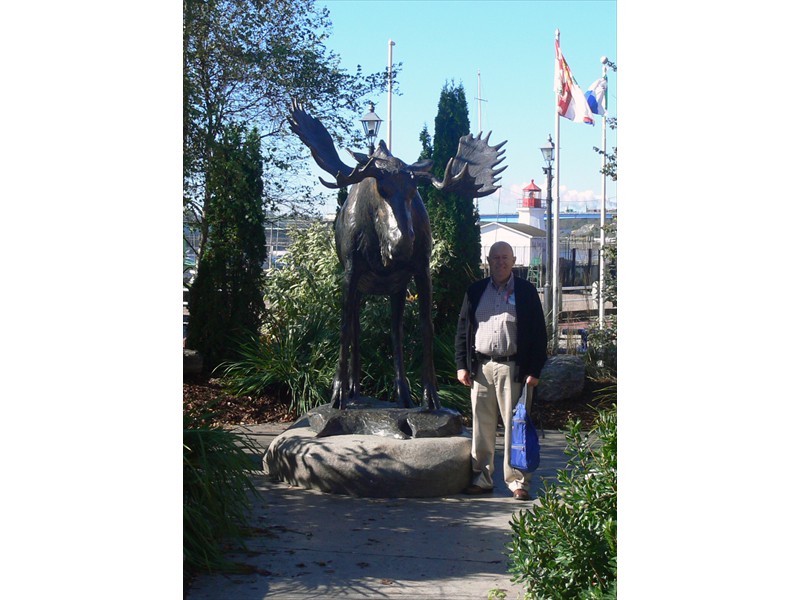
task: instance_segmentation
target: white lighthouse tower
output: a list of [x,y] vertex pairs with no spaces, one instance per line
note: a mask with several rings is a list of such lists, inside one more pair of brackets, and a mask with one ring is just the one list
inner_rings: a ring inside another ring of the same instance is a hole
[[521,224],[530,225],[542,230],[546,230],[545,217],[545,210],[541,196],[541,189],[536,185],[532,179],[530,184],[523,189],[523,195],[521,205],[518,210],[519,217],[517,221]]

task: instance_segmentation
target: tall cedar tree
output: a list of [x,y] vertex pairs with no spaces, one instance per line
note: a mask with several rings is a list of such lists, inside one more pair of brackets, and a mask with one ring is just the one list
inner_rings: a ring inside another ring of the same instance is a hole
[[[454,327],[466,288],[480,274],[481,256],[479,217],[473,199],[450,193],[444,193],[431,186],[425,186],[421,191],[429,215],[434,240],[444,241],[449,245],[450,253],[444,260],[438,275],[433,282],[435,306],[434,325],[437,331],[446,331]],[[446,165],[450,158],[456,155],[459,139],[469,133],[468,109],[463,84],[456,86],[452,81],[444,85],[440,95],[432,147],[426,126],[419,137],[423,147],[421,158],[433,158],[433,172],[439,179],[443,178]]]
[[209,195],[205,208],[209,227],[206,251],[200,259],[196,279],[189,292],[189,322],[186,346],[202,353],[206,369],[212,369],[224,360],[235,358],[236,341],[240,336],[257,334],[264,315],[263,287],[264,283],[263,264],[266,258],[265,219],[263,208],[262,156],[259,135],[255,128],[246,134],[244,126],[229,126],[224,130],[220,141],[213,144],[207,179]]

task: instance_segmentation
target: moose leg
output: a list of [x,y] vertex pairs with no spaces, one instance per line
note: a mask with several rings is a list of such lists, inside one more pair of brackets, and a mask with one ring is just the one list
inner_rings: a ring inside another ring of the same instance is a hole
[[438,396],[433,356],[433,345],[432,300],[432,287],[429,268],[415,275],[415,280],[418,296],[423,353],[422,370],[423,398],[429,410],[439,409],[441,405]]
[[351,398],[356,399],[360,396],[361,358],[360,347],[360,320],[361,294],[356,292],[353,299],[355,307],[353,311],[352,326],[350,341],[350,369],[349,394]]
[[343,287],[343,304],[340,334],[340,350],[337,370],[333,380],[331,406],[339,410],[345,408],[347,397],[351,387],[351,381],[349,371],[349,362],[355,331],[354,326],[358,319],[358,308],[356,282],[352,276],[352,270],[345,267],[345,273]]
[[395,374],[395,388],[397,395],[399,401],[403,407],[408,408],[412,407],[410,392],[407,378],[405,373],[403,355],[403,325],[402,327],[406,290],[404,289],[400,291],[393,293],[390,298],[391,304],[391,333]]

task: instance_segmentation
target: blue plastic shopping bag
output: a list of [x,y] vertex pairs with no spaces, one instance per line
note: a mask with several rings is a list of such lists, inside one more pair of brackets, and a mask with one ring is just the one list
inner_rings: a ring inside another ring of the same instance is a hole
[[516,469],[527,472],[531,472],[538,468],[540,461],[540,449],[538,435],[532,420],[526,409],[527,385],[523,385],[523,389],[513,414],[511,430],[511,448],[510,465]]

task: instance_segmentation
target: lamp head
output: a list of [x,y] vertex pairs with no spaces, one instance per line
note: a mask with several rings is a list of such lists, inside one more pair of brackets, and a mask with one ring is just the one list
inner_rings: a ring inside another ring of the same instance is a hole
[[553,160],[554,151],[554,147],[551,135],[548,135],[548,140],[545,146],[541,147],[541,151],[544,159],[548,164]]
[[374,142],[377,137],[382,120],[374,111],[374,103],[370,101],[369,104],[369,110],[362,116],[361,121],[364,131],[366,137],[370,147],[374,147]]

